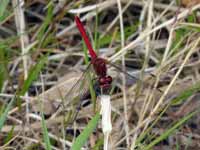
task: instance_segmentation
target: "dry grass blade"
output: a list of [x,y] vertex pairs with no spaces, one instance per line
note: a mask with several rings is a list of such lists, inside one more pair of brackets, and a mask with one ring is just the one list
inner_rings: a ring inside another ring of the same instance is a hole
[[[28,56],[26,54],[28,53],[27,48],[29,44],[29,41],[28,36],[26,32],[26,25],[25,21],[24,10],[23,5],[24,7],[24,2],[23,0],[19,1],[17,0],[13,0],[12,2],[14,10],[15,18],[16,27],[17,29],[18,35],[20,35],[21,49],[22,58],[23,62],[24,74],[24,79],[25,81],[28,77],[28,68],[29,70],[28,61]],[[29,111],[29,101],[27,98],[26,103],[26,112],[28,115]],[[29,118],[26,118],[27,123],[29,123]],[[28,96],[28,93],[24,94],[27,96]]]
[[[90,63],[87,50],[82,43],[82,39],[74,23],[74,16],[79,16],[84,23],[91,42],[99,57],[106,59],[109,67],[106,73],[113,78],[111,93],[111,112],[112,131],[109,136],[108,145],[111,150],[124,149],[140,150],[147,149],[192,149],[199,149],[200,123],[199,112],[193,113],[199,106],[200,59],[199,45],[200,41],[199,11],[200,5],[197,0],[187,1],[182,0],[180,4],[175,1],[150,0],[138,1],[123,0],[87,1],[46,1],[2,0],[0,14],[0,117],[0,149],[64,149],[70,149],[75,141],[79,141],[79,148],[86,149],[103,149],[104,136],[98,119],[93,123],[92,128],[86,128],[91,120],[99,110],[100,104],[98,97],[98,87],[93,88],[97,91],[92,90],[93,84],[86,76],[93,71],[85,66]],[[13,100],[17,91],[21,104],[19,108]],[[76,138],[83,132],[85,138]],[[77,113],[77,117],[73,123],[70,122]],[[79,106],[80,111],[76,111]]]

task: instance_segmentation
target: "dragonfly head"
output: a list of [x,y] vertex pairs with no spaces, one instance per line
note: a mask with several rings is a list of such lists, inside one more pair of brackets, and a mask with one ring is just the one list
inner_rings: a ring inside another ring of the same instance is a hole
[[105,76],[103,77],[99,77],[99,84],[101,88],[109,88],[111,85],[112,81],[112,77],[110,76]]

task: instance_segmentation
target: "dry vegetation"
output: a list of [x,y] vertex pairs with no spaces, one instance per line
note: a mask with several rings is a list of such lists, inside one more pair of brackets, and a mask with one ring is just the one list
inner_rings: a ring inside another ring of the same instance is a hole
[[[113,129],[109,139],[109,149],[116,150],[146,150],[150,149],[161,150],[200,150],[200,144],[200,92],[200,24],[200,5],[198,0],[191,1],[159,0],[146,0],[142,1],[116,0],[95,1],[87,0],[60,1],[28,0],[11,0],[13,1],[2,0],[0,6],[0,106],[0,149],[34,150],[51,149],[59,150],[64,149],[69,150],[76,138],[88,124],[89,120],[99,111],[99,99],[96,99],[96,107],[94,107],[95,101],[91,102],[92,91],[87,83],[70,91],[77,81],[81,81],[87,65],[87,55],[84,53],[86,49],[74,22],[74,16],[78,15],[84,23],[92,44],[99,55],[127,71],[130,75],[137,78],[133,79],[110,65],[108,73],[114,78],[112,94],[112,119]],[[100,122],[84,144],[83,149],[101,150],[103,146],[103,136]],[[80,98],[83,104],[76,120],[72,123]],[[73,99],[81,90],[86,94],[82,97]]]

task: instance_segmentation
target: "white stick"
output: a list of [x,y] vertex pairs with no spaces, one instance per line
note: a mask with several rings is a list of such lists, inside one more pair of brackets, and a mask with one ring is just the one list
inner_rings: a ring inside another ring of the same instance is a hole
[[102,95],[100,96],[101,104],[101,110],[100,112],[102,116],[102,128],[104,135],[104,150],[108,150],[108,146],[109,134],[110,134],[112,129],[111,118],[111,107],[110,96],[108,95]]

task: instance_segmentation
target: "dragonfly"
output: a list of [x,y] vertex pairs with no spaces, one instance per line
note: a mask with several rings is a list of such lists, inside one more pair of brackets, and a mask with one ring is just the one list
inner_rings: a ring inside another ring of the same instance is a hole
[[[67,96],[66,94],[66,99],[69,98],[79,102],[78,106],[77,104],[76,112],[74,118],[72,122],[74,122],[81,108],[81,100],[86,94],[87,89],[88,91],[88,87],[84,85],[88,85],[88,79],[86,79],[88,74],[90,73],[92,67],[94,71],[93,71],[96,76],[96,80],[97,86],[99,86],[101,93],[101,94],[105,94],[102,92],[107,92],[110,88],[112,84],[113,80],[113,78],[109,75],[107,74],[108,66],[109,65],[115,68],[119,71],[127,75],[137,81],[138,79],[120,68],[120,67],[110,62],[103,58],[99,57],[95,51],[94,50],[86,33],[86,31],[83,24],[77,15],[76,17],[75,15],[75,22],[78,29],[81,35],[88,50],[91,60],[84,73],[83,74],[74,85],[68,92]],[[73,92],[76,91],[78,92]]]
[[88,49],[89,53],[91,57],[91,65],[92,65],[96,75],[97,75],[98,81],[99,84],[102,89],[104,89],[110,87],[110,86],[112,82],[112,77],[108,75],[107,74],[107,61],[104,59],[100,57],[98,57],[91,45],[91,44],[85,30],[83,25],[78,16],[75,16],[75,20],[77,27],[79,30],[81,34]]
[[[74,85],[68,92],[69,93],[65,96],[67,100],[68,99],[70,98],[70,99],[76,102],[77,101],[79,101],[77,105],[75,114],[71,122],[73,123],[75,121],[78,114],[81,108],[82,102],[81,102],[83,98],[87,94],[88,88],[86,85],[88,85],[90,79],[86,79],[90,73],[91,69],[92,66],[93,70],[93,71],[96,76],[95,81],[96,79],[96,84],[100,89],[101,93],[109,91],[110,88],[113,80],[111,76],[107,74],[107,60],[98,56],[92,47],[92,46],[86,33],[86,31],[83,24],[80,20],[78,16],[75,16],[75,22],[80,33],[81,33],[81,37],[82,36],[86,46],[87,46],[88,51],[91,58],[91,60],[89,64],[86,68],[86,69],[82,75]],[[76,91],[78,92],[73,92]]]

